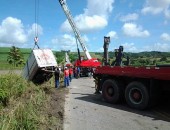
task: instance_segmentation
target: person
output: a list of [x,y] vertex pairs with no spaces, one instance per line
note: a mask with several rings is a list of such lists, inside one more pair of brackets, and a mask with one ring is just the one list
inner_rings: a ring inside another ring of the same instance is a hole
[[74,72],[75,78],[77,79],[78,78],[77,67],[75,67]]
[[71,65],[70,67],[69,70],[69,77],[70,83],[72,80],[73,70]]
[[58,67],[55,69],[55,74],[54,72],[55,76],[55,87],[58,88],[60,84],[60,79],[59,81],[60,77],[60,71]]
[[77,67],[77,78],[81,77],[80,76],[80,69],[81,68]]
[[69,71],[67,67],[65,67],[64,74],[64,85],[65,87],[69,86]]

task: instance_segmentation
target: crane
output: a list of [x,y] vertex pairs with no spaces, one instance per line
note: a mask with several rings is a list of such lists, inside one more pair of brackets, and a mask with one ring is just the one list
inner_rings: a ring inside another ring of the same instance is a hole
[[59,2],[64,11],[65,14],[68,20],[68,21],[70,24],[72,28],[76,38],[77,38],[85,54],[88,60],[89,59],[90,60],[91,58],[92,60],[92,58],[86,47],[83,42],[83,40],[79,31],[77,28],[72,16],[70,11],[67,5],[66,0],[59,0]]
[[75,61],[74,66],[76,67],[80,67],[80,75],[84,75],[87,76],[89,72],[89,68],[96,68],[96,67],[101,65],[101,61],[100,63],[96,58],[92,58],[84,43],[84,42],[78,29],[79,28],[77,28],[72,16],[70,11],[67,5],[66,0],[59,0],[59,2],[61,6],[62,7],[65,14],[72,28],[75,35],[76,40],[76,44],[77,43],[77,39],[78,40],[81,46],[83,51],[84,51],[85,55],[87,58],[87,60],[83,60],[85,59],[83,58],[84,59],[80,58],[80,53],[78,48],[78,44],[77,44],[77,48],[79,57],[79,59]]

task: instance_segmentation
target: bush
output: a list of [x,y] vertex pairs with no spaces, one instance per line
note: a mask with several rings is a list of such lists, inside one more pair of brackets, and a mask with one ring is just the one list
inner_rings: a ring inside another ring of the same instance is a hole
[[0,88],[0,104],[4,105],[2,106],[7,106],[7,105],[9,101],[9,95],[8,91]]
[[0,85],[1,83],[0,90],[0,101],[4,103],[6,103],[3,105],[7,104],[9,100],[9,98],[13,97],[16,98],[20,96],[21,96],[21,95],[26,88],[26,81],[24,81],[24,80],[21,76],[10,73],[5,75],[0,76]]

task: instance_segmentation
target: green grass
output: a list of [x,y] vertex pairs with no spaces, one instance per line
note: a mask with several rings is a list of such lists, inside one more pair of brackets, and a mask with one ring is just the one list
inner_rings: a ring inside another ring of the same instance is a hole
[[50,95],[46,93],[46,91],[51,89],[54,78],[43,86],[36,86],[30,82],[25,81],[22,77],[11,73],[12,74],[1,75],[0,78],[0,85],[1,83],[0,90],[0,130],[31,130],[46,129],[46,127],[51,125],[55,125],[57,122],[52,123],[52,119],[49,117],[47,111],[46,113],[46,108],[48,108],[48,104],[50,99]]

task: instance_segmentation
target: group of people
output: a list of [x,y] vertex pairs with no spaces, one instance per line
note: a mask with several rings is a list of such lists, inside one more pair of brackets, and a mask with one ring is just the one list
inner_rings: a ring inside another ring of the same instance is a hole
[[[69,86],[71,81],[72,81],[73,73],[73,69],[71,65],[68,69],[68,67],[64,67],[64,72],[63,70],[64,78],[64,86],[67,87]],[[62,73],[61,68],[57,67],[55,70],[55,87],[58,88],[60,84],[60,74]]]
[[[77,79],[78,78],[80,77],[80,71],[81,71],[79,67],[74,67],[73,69],[73,66],[69,66],[67,67],[65,66],[63,70],[63,72],[60,67],[56,67],[54,73],[55,71],[55,86],[57,89],[60,85],[60,83],[61,75],[65,76],[63,77],[64,79],[64,87],[68,87],[69,86],[71,81],[72,81],[73,77]],[[92,78],[91,77],[93,73],[93,68],[88,68],[88,77]]]
[[73,74],[75,78],[79,78],[80,76],[80,68],[79,67],[75,67],[74,69],[73,67],[73,73],[75,74]]

